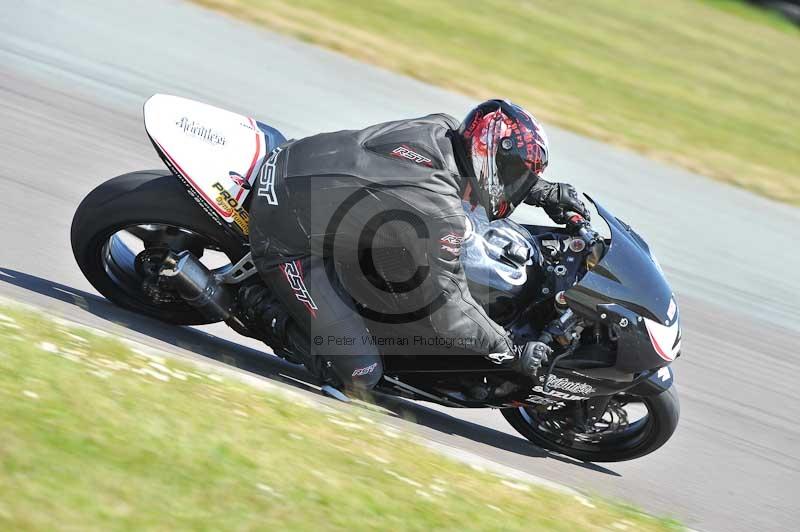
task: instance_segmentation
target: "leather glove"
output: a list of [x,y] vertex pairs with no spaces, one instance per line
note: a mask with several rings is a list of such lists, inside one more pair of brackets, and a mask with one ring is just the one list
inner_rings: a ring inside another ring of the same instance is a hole
[[549,217],[557,224],[565,224],[568,220],[566,213],[571,211],[576,212],[582,216],[588,221],[590,218],[589,213],[584,204],[579,198],[576,190],[572,185],[565,183],[551,183],[540,178],[531,190],[524,202],[527,204],[544,208]]
[[523,374],[532,377],[536,375],[543,364],[549,360],[549,357],[552,353],[552,349],[545,343],[537,341],[530,341],[525,345],[519,358],[516,362],[516,369]]

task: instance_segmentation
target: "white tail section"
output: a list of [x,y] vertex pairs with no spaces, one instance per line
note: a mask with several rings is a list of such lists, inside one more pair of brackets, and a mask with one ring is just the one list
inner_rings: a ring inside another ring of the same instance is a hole
[[266,155],[267,147],[265,137],[254,119],[195,101],[175,96],[156,94],[146,101],[144,107],[144,118],[146,131],[163,157],[185,180],[214,213],[226,222],[236,224],[246,236],[248,217],[242,206],[259,169]]

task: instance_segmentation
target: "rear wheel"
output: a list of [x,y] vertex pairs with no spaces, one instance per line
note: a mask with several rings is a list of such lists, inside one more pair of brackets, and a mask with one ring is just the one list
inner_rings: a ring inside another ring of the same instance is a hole
[[153,170],[130,173],[110,179],[93,190],[80,204],[73,219],[71,237],[73,252],[80,268],[92,285],[103,295],[120,306],[173,324],[190,325],[209,323],[208,319],[188,304],[158,276],[158,269],[167,253],[190,250],[211,270],[225,267],[239,260],[246,252],[244,241],[232,235],[210,218],[187,192],[176,176],[164,171]]
[[677,390],[674,385],[660,394],[649,396],[637,396],[618,394],[611,398],[603,416],[590,426],[576,422],[574,408],[582,405],[565,405],[536,409],[528,407],[522,407],[502,410],[502,414],[519,433],[537,445],[583,461],[598,462],[609,462],[629,460],[651,453],[668,441],[677,426],[680,411]]

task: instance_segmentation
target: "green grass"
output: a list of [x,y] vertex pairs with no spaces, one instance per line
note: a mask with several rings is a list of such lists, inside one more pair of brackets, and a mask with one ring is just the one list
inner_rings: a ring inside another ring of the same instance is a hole
[[252,530],[596,530],[612,528],[643,531],[679,528],[674,521],[651,518],[631,508],[599,499],[581,499],[478,471],[423,448],[364,408],[334,409],[272,387],[265,390],[217,374],[207,367],[182,364],[159,353],[0,303],[0,530],[139,530],[143,529]]
[[766,24],[795,36],[800,35],[800,29],[786,17],[774,10],[753,5],[746,0],[700,0],[709,5],[727,12],[761,24]]
[[479,98],[506,97],[519,102],[545,121],[609,142],[615,143],[779,200],[800,206],[800,32],[773,16],[726,0],[644,0],[624,2],[620,0],[383,0],[195,0],[200,3],[399,72]]

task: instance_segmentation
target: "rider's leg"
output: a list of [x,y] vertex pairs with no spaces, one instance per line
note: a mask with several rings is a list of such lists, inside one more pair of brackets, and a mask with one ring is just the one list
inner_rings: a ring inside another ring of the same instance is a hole
[[369,334],[363,319],[356,311],[349,296],[344,292],[334,271],[326,267],[324,259],[317,257],[307,257],[282,264],[262,274],[271,291],[285,306],[297,328],[290,339],[294,343],[302,343],[296,347],[305,350],[314,357],[321,357],[341,384],[348,388],[372,389],[382,376],[382,363],[377,347],[370,343]]

